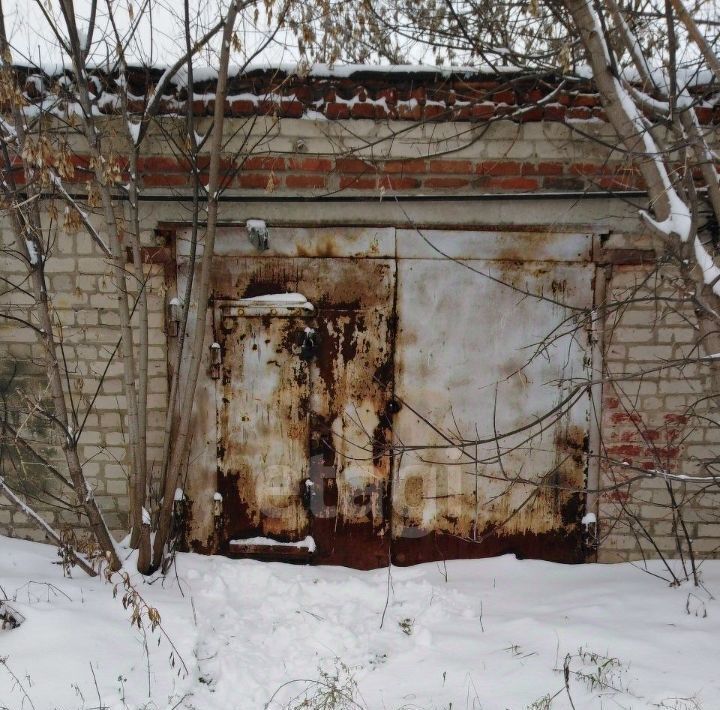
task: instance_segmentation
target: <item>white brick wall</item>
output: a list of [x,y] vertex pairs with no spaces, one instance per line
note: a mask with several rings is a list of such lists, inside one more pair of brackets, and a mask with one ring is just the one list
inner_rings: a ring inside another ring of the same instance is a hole
[[[46,266],[54,316],[61,325],[65,353],[73,395],[83,415],[119,337],[119,321],[110,266],[98,249],[85,234],[69,235],[58,232],[55,249]],[[125,404],[122,381],[122,364],[118,357],[111,365],[80,439],[79,451],[84,468],[113,533],[119,537],[127,533],[127,481],[124,415]],[[167,392],[164,323],[164,278],[160,269],[153,267],[147,289],[150,324],[153,330],[150,350],[149,408],[164,410]],[[33,365],[32,359],[43,353],[33,332],[2,319],[0,325],[0,383],[6,382],[13,367],[33,371],[21,380],[24,387],[37,388],[45,379],[43,372]],[[3,503],[0,497],[0,526],[12,535],[41,540],[43,536],[26,517]],[[46,425],[36,432],[37,423],[34,417],[23,426],[23,434],[29,439],[39,440],[44,452],[62,469],[63,458],[52,431]],[[78,527],[78,516],[45,504],[48,496],[41,494],[32,502],[56,528],[66,524]],[[24,268],[17,261],[0,254],[0,269],[4,275],[21,277]],[[15,308],[9,304],[23,305],[22,314],[28,315],[28,299],[8,295],[0,297],[0,308]],[[162,439],[162,419],[150,420],[149,443],[160,444]],[[27,409],[16,395],[11,395],[16,425],[25,420],[20,410]],[[54,481],[47,479],[41,483],[56,495],[60,490]],[[3,245],[14,238],[7,227],[2,232]],[[151,461],[160,457],[157,448],[151,448]],[[133,280],[128,278],[128,286],[132,288]]]
[[[690,305],[658,300],[630,304],[609,316],[606,325],[606,375],[618,380],[604,387],[602,438],[607,459],[627,462],[640,468],[661,467],[673,472],[697,475],[703,473],[698,461],[720,453],[720,429],[713,420],[720,421],[711,401],[701,401],[711,391],[707,366],[691,360],[681,365],[662,369],[663,364],[691,356],[695,334],[693,327],[694,315]],[[640,482],[601,495],[599,508],[601,544],[598,557],[602,562],[657,557],[658,552],[669,557],[678,557],[678,531],[683,555],[688,553],[679,520],[684,521],[697,556],[716,556],[720,554],[720,486],[706,487],[695,484],[673,483],[674,507],[664,479],[645,479]],[[670,272],[657,274],[641,267],[615,266],[608,290],[608,301],[654,296],[677,298]],[[604,462],[601,483],[607,486],[633,474],[622,466]],[[643,370],[655,370],[640,379],[629,380],[622,374]]]

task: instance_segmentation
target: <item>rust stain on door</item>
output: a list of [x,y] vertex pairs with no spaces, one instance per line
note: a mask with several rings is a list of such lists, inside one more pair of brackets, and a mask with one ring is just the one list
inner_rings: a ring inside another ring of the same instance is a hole
[[264,314],[246,315],[243,308],[230,301],[217,300],[215,308],[217,341],[221,346],[223,362],[218,390],[219,481],[218,488],[223,500],[224,534],[221,539],[221,549],[227,551],[231,540],[257,536],[266,536],[280,539],[306,535],[308,528],[308,515],[302,504],[301,491],[307,476],[307,459],[309,380],[308,365],[299,352],[308,320],[293,313],[284,315]]
[[[215,336],[222,349],[222,379],[218,384],[218,489],[223,497],[223,513],[218,532],[218,548],[232,554],[231,541],[261,536],[284,542],[296,542],[311,534],[317,546],[313,558],[320,562],[371,568],[386,564],[389,557],[389,501],[391,466],[382,444],[390,439],[391,422],[394,262],[380,259],[364,260],[304,258],[278,259],[226,258],[218,260],[214,283],[215,305]],[[250,317],[241,306],[245,299],[290,292],[302,293],[315,309],[301,316],[272,312]]]
[[[592,266],[587,263],[586,239],[552,237],[540,261],[506,259],[507,237],[485,240],[447,234],[447,247],[472,263],[474,271],[418,246],[409,233],[398,244],[398,257],[343,256],[339,251],[281,245],[289,254],[252,255],[227,253],[213,261],[213,336],[222,350],[221,375],[214,387],[216,412],[212,432],[202,439],[217,442],[217,470],[202,469],[203,484],[195,486],[205,502],[192,502],[191,548],[237,554],[231,542],[259,537],[296,544],[311,534],[317,546],[311,561],[361,568],[507,553],[568,562],[581,562],[588,403],[583,397],[550,424],[492,441],[495,432],[510,432],[552,409],[575,383],[587,377],[587,344],[583,330],[556,341],[536,357],[528,347],[572,315],[562,304],[585,308],[592,306]],[[284,305],[279,301],[249,307],[247,299],[301,293],[314,309]],[[213,486],[222,496],[221,513],[213,521],[207,493]],[[297,548],[280,548],[275,556],[299,559]],[[530,255],[529,240],[519,235],[520,253]],[[551,299],[531,298],[527,293],[547,294]]]
[[[567,395],[575,383],[587,378],[587,332],[572,329],[569,312],[558,299],[584,307],[590,306],[592,266],[539,262],[511,263],[476,260],[472,264],[474,271],[437,259],[401,260],[398,290],[397,395],[410,404],[395,419],[395,436],[410,448],[398,462],[393,489],[393,559],[398,565],[457,557],[472,558],[508,553],[574,563],[584,560],[581,520],[584,506],[585,453],[584,445],[588,419],[588,398],[580,394],[570,409],[558,408],[559,415],[544,419]],[[543,338],[557,326],[568,333],[542,348]],[[449,288],[427,289],[427,283],[453,284]],[[549,299],[527,297],[526,293],[551,294]]]

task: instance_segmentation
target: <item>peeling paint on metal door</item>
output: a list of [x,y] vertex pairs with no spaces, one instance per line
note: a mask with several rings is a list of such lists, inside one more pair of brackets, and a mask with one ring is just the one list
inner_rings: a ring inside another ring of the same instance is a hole
[[[191,549],[232,553],[231,540],[262,536],[291,543],[312,535],[318,547],[311,561],[365,568],[459,557],[479,557],[505,553],[570,562],[583,561],[582,526],[589,398],[580,391],[562,416],[536,422],[589,375],[589,333],[573,328],[572,313],[592,308],[592,237],[588,234],[466,232],[347,228],[295,230],[271,229],[270,250],[259,255],[235,229],[223,234],[213,268],[213,317],[207,328],[222,347],[222,379],[200,386],[202,417],[211,407],[214,392],[216,416],[197,432],[197,463],[188,486],[192,513],[187,537]],[[314,306],[314,312],[247,312],[243,299],[289,292],[302,293]],[[569,332],[538,351],[535,345],[564,322]],[[223,494],[222,516],[212,520],[212,490]],[[314,330],[313,348],[302,348],[306,328]],[[218,452],[210,468],[207,449],[212,441]]]
[[220,440],[218,490],[222,496],[222,513],[224,522],[223,549],[231,552],[231,541],[256,536],[282,538],[306,536],[309,528],[308,514],[302,504],[302,495],[308,473],[307,446],[309,434],[309,370],[301,351],[309,314],[301,309],[273,308],[252,309],[240,301],[217,300],[215,306],[215,330],[223,357],[218,389],[218,432]]
[[322,541],[324,561],[362,568],[372,568],[385,565],[389,558],[389,502],[391,465],[383,446],[391,440],[392,360],[392,280],[395,271],[387,265],[375,263],[375,271],[380,267],[373,284],[376,290],[361,303],[319,309],[318,330],[321,345],[317,360],[313,367],[311,465],[313,525],[314,534]]
[[[223,520],[218,536],[220,549],[232,554],[230,541],[262,535],[280,541],[298,541],[311,534],[317,544],[314,561],[368,568],[386,565],[389,558],[389,503],[391,464],[382,444],[390,441],[393,364],[393,323],[395,263],[388,259],[276,258],[226,258],[218,259],[214,278],[215,308],[215,333],[223,353],[222,380],[218,385],[218,489],[223,496]],[[302,317],[268,313],[259,318],[238,313],[242,299],[286,292],[300,292],[315,306],[315,311]],[[303,359],[299,350],[304,329],[313,329],[314,351]]]
[[[396,347],[396,393],[406,404],[394,418],[395,443],[403,449],[393,480],[393,559],[398,565],[457,557],[480,557],[504,553],[569,562],[584,560],[581,520],[584,510],[585,444],[589,413],[587,394],[579,391],[567,413],[542,419],[572,393],[574,385],[587,381],[589,333],[573,327],[571,307],[591,308],[593,267],[584,262],[583,240],[566,240],[555,256],[568,261],[505,261],[495,242],[485,245],[490,259],[468,259],[460,252],[461,264],[444,258],[429,258],[426,244],[421,257],[399,260],[398,293],[399,330]],[[470,254],[482,256],[483,241],[479,237]],[[541,348],[542,340],[552,333],[561,336]],[[504,248],[514,247],[509,237]],[[456,240],[449,248],[461,249]]]

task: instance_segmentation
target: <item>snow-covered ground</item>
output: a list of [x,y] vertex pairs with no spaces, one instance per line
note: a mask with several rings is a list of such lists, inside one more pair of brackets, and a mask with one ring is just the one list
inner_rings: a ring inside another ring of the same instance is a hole
[[[73,579],[64,578],[52,547],[0,537],[0,591],[27,620],[17,629],[0,631],[0,708],[47,710],[118,708],[222,710],[297,707],[306,696],[314,699],[303,707],[426,710],[560,708],[603,708],[659,708],[715,710],[720,707],[720,604],[712,597],[720,592],[720,563],[708,562],[701,567],[705,589],[674,588],[630,565],[573,567],[504,557],[490,560],[452,562],[369,572],[179,555],[176,574],[149,584],[136,575],[132,578],[144,600],[158,608],[173,648],[160,629],[130,627],[130,613],[107,582],[75,573]],[[321,705],[334,689],[341,703]]]

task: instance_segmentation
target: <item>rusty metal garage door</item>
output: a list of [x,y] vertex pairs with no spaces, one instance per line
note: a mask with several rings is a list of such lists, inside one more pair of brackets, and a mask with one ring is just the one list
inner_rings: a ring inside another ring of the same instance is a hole
[[[215,309],[214,334],[223,354],[218,386],[218,490],[224,500],[219,549],[231,555],[251,551],[267,557],[298,556],[304,547],[275,545],[261,537],[286,543],[312,537],[316,548],[312,558],[321,562],[374,568],[389,560],[389,504],[391,459],[380,451],[390,435],[389,407],[392,394],[392,321],[395,263],[384,259],[226,258],[219,263],[214,277]],[[296,303],[284,294],[296,292]],[[237,294],[243,299],[226,297]]]
[[[197,431],[187,489],[190,500],[189,545],[194,549],[273,559],[304,559],[363,568],[457,557],[477,557],[504,553],[574,562],[583,560],[581,520],[584,507],[588,398],[580,394],[562,416],[543,419],[589,373],[589,334],[574,327],[573,314],[592,306],[591,235],[476,232],[424,232],[388,229],[270,229],[270,249],[257,253],[240,227],[219,234],[213,277],[213,306],[207,340],[217,342],[222,360],[198,390]],[[544,347],[538,346],[553,330],[556,336]],[[311,536],[316,547],[312,555],[306,541]],[[213,371],[210,351],[206,369]]]
[[456,557],[473,557],[507,553],[570,562],[583,560],[581,520],[584,510],[585,449],[589,396],[580,391],[568,412],[550,415],[589,375],[589,333],[577,328],[573,316],[592,305],[591,235],[584,234],[500,233],[398,230],[398,337],[396,343],[396,393],[406,404],[395,417],[394,436],[402,445],[393,483],[393,559],[401,564]]

